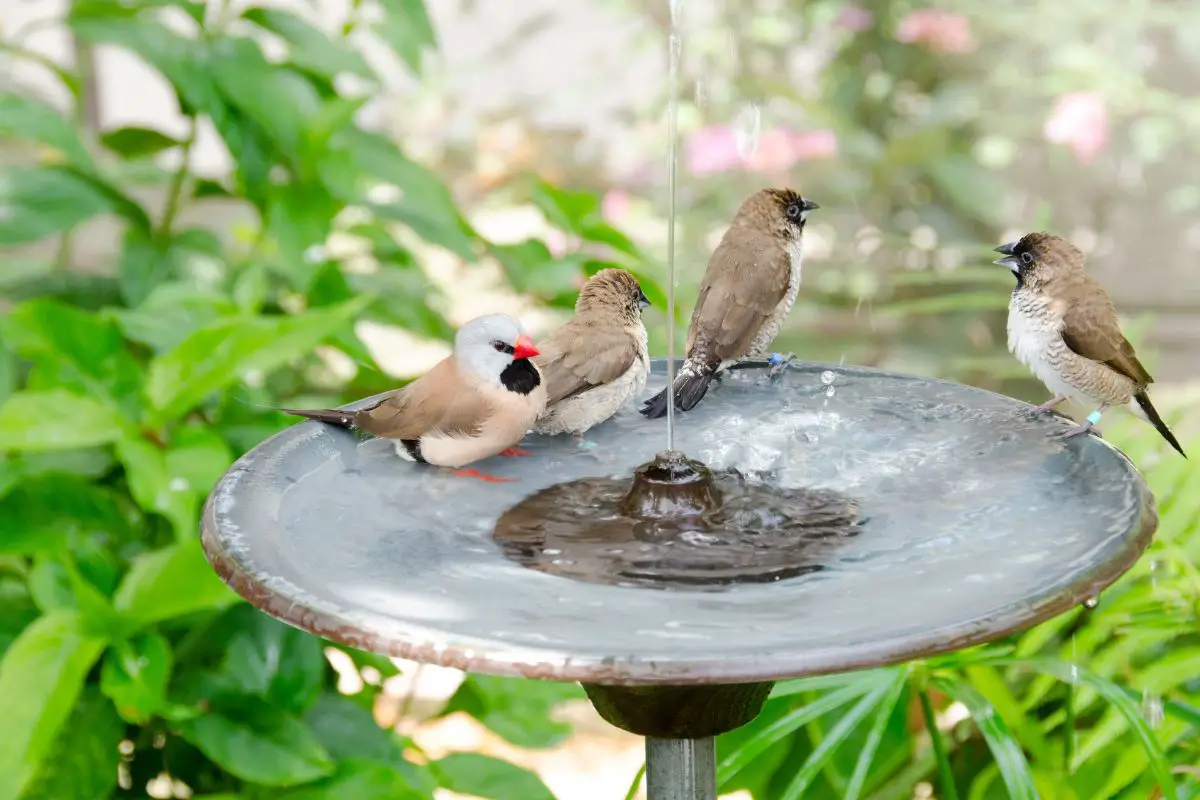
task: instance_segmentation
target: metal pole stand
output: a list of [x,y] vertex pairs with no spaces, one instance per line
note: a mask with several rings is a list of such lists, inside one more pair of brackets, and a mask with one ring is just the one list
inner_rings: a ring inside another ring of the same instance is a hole
[[583,684],[583,688],[601,717],[614,726],[646,738],[646,780],[648,800],[717,800],[715,736],[747,724],[758,715],[773,686],[773,682],[756,683],[685,686],[620,686]]

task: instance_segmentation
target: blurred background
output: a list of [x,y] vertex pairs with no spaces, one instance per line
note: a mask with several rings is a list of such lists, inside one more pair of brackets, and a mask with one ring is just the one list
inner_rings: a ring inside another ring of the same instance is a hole
[[[140,797],[271,798],[614,798],[639,795],[640,742],[600,723],[577,687],[487,678],[379,658],[323,643],[252,612],[214,577],[196,543],[196,517],[208,491],[234,458],[290,422],[262,407],[328,405],[392,388],[444,357],[454,327],[483,311],[506,310],[540,335],[567,317],[585,275],[614,264],[635,272],[655,305],[645,313],[654,354],[666,351],[667,47],[671,6],[635,0],[505,3],[482,0],[6,0],[0,14],[0,708],[0,799]],[[1037,3],[686,0],[675,5],[682,45],[678,100],[677,340],[680,344],[706,259],[743,197],[766,185],[794,187],[821,204],[808,225],[802,295],[776,348],[813,360],[869,365],[945,377],[1038,402],[1048,397],[1003,347],[1011,275],[990,263],[994,245],[1040,228],[1070,237],[1116,300],[1127,334],[1156,378],[1154,400],[1187,449],[1196,449],[1200,223],[1199,10],[1155,0]],[[738,798],[1200,798],[1200,475],[1143,424],[1114,415],[1100,426],[1148,474],[1163,518],[1153,549],[1092,611],[1079,610],[991,648],[849,677],[840,685],[791,682],[754,724],[721,739],[722,791]]]

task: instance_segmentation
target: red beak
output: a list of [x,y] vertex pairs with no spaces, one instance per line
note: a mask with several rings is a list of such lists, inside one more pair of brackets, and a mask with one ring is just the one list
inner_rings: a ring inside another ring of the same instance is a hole
[[514,360],[524,359],[539,355],[539,353],[532,340],[527,334],[521,334],[518,338],[515,344],[513,354]]

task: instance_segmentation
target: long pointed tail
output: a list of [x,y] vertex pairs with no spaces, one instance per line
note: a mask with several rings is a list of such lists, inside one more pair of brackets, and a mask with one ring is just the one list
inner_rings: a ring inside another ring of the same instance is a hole
[[351,429],[355,428],[353,412],[333,410],[306,410],[278,409],[282,412],[334,425],[342,428]]
[[[685,361],[674,381],[675,407],[682,411],[688,411],[695,407],[705,395],[712,380],[718,369],[719,364],[707,364],[690,361]],[[664,416],[667,411],[667,389],[663,390],[645,402],[639,412],[648,418],[654,419]]]
[[1186,454],[1178,441],[1152,404],[1147,393],[1137,393],[1134,398],[1148,420],[1170,445],[1186,459]]

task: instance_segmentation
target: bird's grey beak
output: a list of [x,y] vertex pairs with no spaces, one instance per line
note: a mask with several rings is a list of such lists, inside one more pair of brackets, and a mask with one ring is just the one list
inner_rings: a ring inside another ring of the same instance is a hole
[[1019,241],[1014,241],[1002,245],[994,249],[994,252],[1002,253],[1005,257],[992,262],[998,265],[1004,266],[1014,273],[1018,273],[1020,266],[1020,259],[1013,254]]
[[821,207],[818,204],[806,198],[801,198],[801,210],[805,212],[818,209]]
[[651,305],[651,303],[642,290],[639,287],[638,299],[637,297],[638,304],[640,309],[643,309]]

